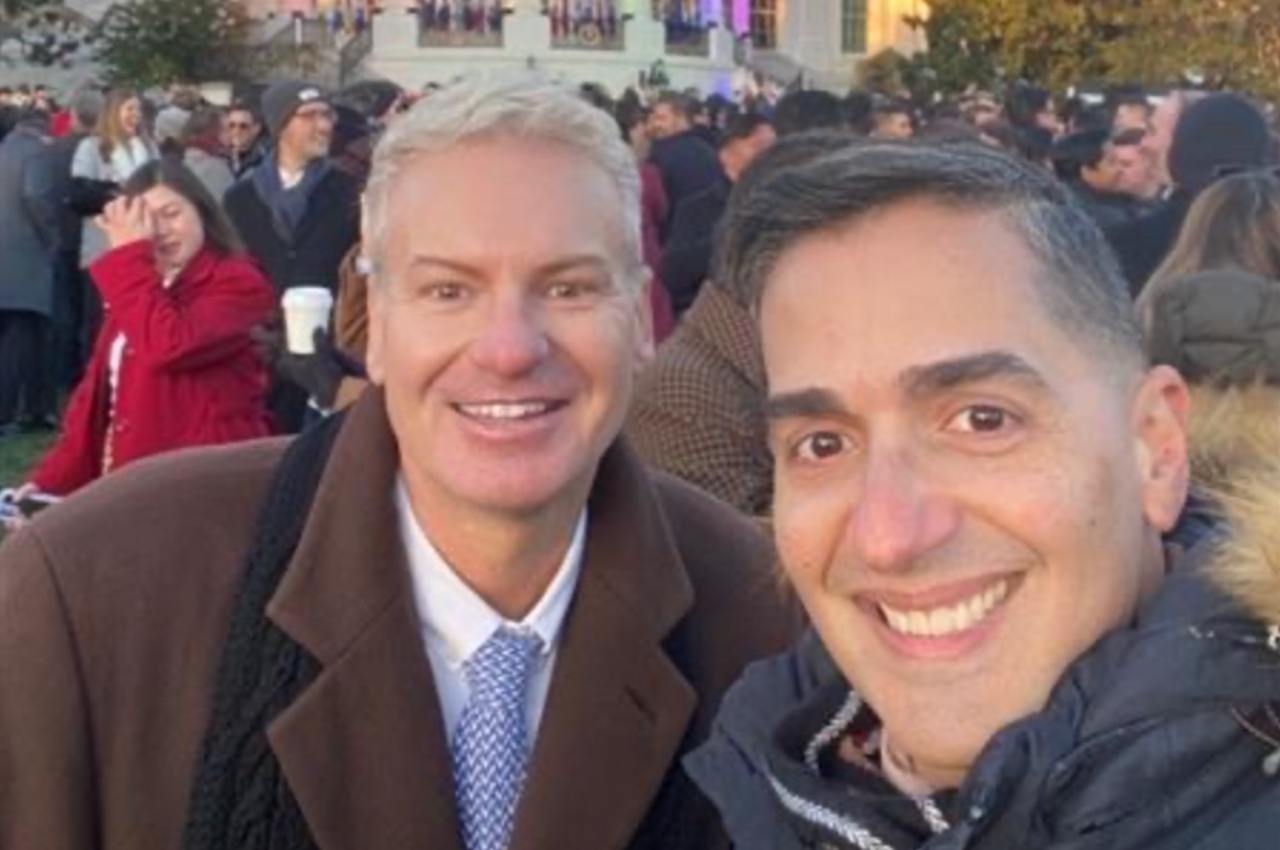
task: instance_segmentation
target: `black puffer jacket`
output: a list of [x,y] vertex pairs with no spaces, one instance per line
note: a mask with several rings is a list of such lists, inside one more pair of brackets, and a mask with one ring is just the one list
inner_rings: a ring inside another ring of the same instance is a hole
[[[795,652],[754,666],[726,698],[713,738],[685,761],[688,771],[720,808],[738,850],[796,850],[800,848],[858,848],[864,850],[1272,850],[1280,846],[1280,780],[1277,747],[1245,729],[1240,719],[1280,741],[1280,729],[1265,716],[1268,702],[1280,706],[1280,630],[1262,625],[1212,585],[1204,569],[1216,547],[1200,522],[1196,548],[1178,558],[1161,591],[1147,601],[1130,627],[1111,633],[1067,671],[1044,710],[1005,729],[990,742],[960,790],[914,801],[895,791],[874,768],[875,716],[859,704],[813,640]],[[834,748],[847,733],[867,742],[868,767],[860,769],[832,757]],[[1271,589],[1280,596],[1280,582],[1271,566]]]

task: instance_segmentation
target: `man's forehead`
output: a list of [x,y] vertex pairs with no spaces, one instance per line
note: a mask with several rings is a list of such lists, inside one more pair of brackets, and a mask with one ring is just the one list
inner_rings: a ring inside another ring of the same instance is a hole
[[[506,258],[525,265],[569,262],[575,258],[593,257],[611,260],[620,249],[626,218],[618,191],[601,169],[580,153],[561,145],[550,146],[513,137],[470,140],[439,151],[423,152],[405,161],[394,175],[388,192],[384,234],[399,262],[420,262],[421,258],[454,261],[472,266],[490,265]],[[430,220],[422,220],[430,208]]]
[[803,239],[784,252],[766,281],[761,310],[766,359],[771,373],[800,369],[843,370],[857,368],[882,383],[897,380],[900,372],[933,363],[966,358],[982,352],[1005,351],[1047,374],[1063,358],[1080,359],[1085,355],[1046,302],[1045,289],[1053,284],[1043,263],[1001,213],[960,210],[929,202],[906,201],[833,230]]

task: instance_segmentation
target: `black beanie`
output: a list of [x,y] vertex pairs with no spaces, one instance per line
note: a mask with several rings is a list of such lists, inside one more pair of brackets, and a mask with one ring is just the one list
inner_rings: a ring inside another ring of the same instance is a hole
[[1176,126],[1169,154],[1169,172],[1176,187],[1198,193],[1220,175],[1220,169],[1249,169],[1261,167],[1270,163],[1273,151],[1272,142],[1265,118],[1259,109],[1246,99],[1236,94],[1219,93],[1187,106]]

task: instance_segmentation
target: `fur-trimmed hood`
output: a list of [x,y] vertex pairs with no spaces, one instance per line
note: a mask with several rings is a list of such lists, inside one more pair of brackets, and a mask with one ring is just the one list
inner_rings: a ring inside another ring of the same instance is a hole
[[1211,569],[1214,580],[1266,624],[1280,625],[1280,387],[1260,385],[1246,389],[1193,387],[1189,430],[1192,476],[1196,489],[1221,505],[1231,531],[1215,556]]

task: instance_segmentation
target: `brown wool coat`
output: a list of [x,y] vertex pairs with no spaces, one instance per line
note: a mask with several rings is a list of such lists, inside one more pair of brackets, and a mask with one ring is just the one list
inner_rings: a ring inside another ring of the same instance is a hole
[[[48,512],[0,548],[0,848],[6,850],[127,850],[177,848],[230,610],[258,510],[285,444],[279,439],[143,461]],[[654,799],[677,776],[679,756],[704,737],[722,694],[747,663],[785,645],[793,628],[772,587],[770,550],[747,521],[676,481],[648,475],[624,444],[617,444],[604,458],[591,496],[589,532],[581,581],[565,625],[558,660],[511,846],[514,850],[618,850],[625,847],[714,848],[727,846],[710,806],[680,782],[659,807]],[[321,675],[268,729],[271,745],[321,850],[460,850],[447,745],[412,597],[391,494],[397,460],[380,390],[359,401],[335,446],[302,539],[268,611],[274,622],[321,661]]]
[[661,346],[654,361],[642,372],[625,432],[646,463],[691,483],[751,516],[766,516],[772,508],[773,466],[762,409],[765,398],[765,379],[756,324],[751,315],[718,285],[707,283],[673,336]]

